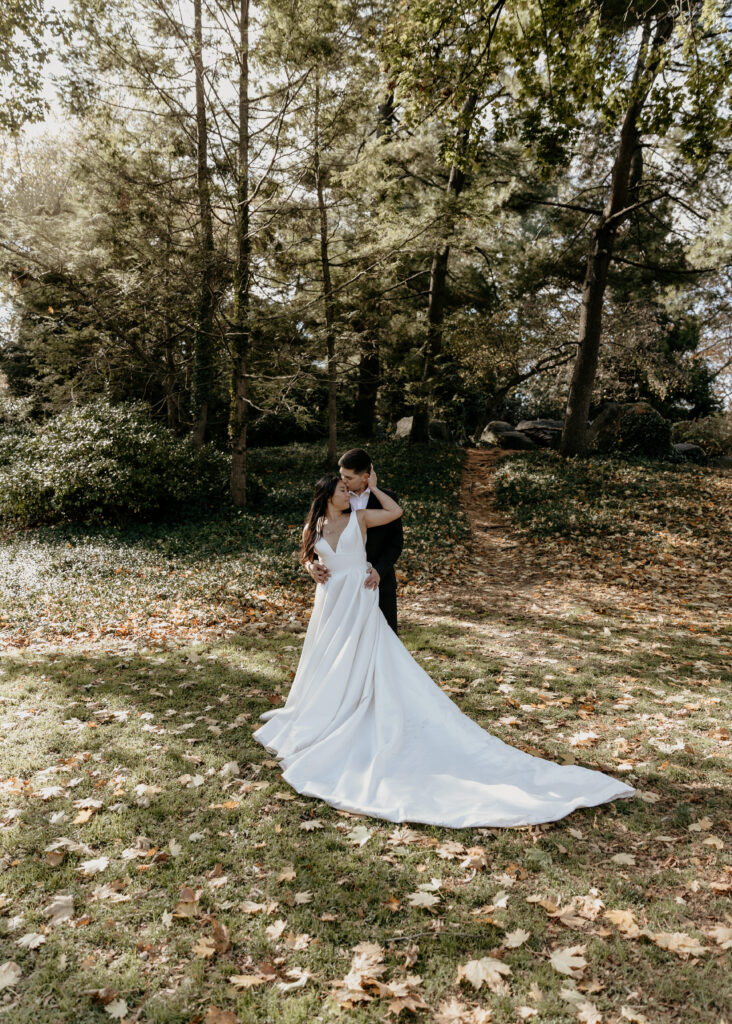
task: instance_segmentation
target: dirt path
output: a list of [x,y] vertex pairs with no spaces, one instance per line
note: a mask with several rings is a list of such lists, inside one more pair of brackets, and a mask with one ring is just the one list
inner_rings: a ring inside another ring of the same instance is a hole
[[[400,606],[412,621],[435,624],[450,619],[466,622],[477,615],[496,623],[530,619],[533,626],[541,630],[566,615],[584,622],[597,622],[610,613],[641,624],[657,618],[675,622],[685,629],[719,632],[723,620],[727,620],[721,593],[727,594],[730,573],[721,566],[718,574],[695,576],[691,563],[683,581],[681,567],[670,573],[668,567],[659,563],[631,573],[618,565],[618,557],[582,558],[567,544],[555,539],[537,543],[514,529],[510,517],[495,506],[494,474],[500,462],[516,453],[499,449],[467,449],[459,499],[469,518],[473,539],[456,567],[454,577],[440,580],[400,597]],[[689,599],[689,579],[694,580],[694,599]]]

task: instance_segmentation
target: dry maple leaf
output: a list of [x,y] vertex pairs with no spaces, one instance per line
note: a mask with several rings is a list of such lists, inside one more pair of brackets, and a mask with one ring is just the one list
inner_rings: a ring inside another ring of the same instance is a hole
[[304,987],[308,980],[314,975],[305,968],[295,967],[287,970],[286,975],[294,980],[287,982],[281,981],[276,984],[281,991],[286,992]]
[[725,950],[732,948],[732,928],[723,925],[719,925],[706,931],[706,934]]
[[420,892],[409,893],[408,900],[408,905],[412,907],[422,907],[428,909],[440,902],[440,897],[427,892]]
[[312,831],[318,829],[324,828],[323,822],[319,819],[310,819],[300,823],[299,828],[305,831]]
[[519,928],[511,932],[506,934],[503,941],[503,945],[507,948],[517,948],[527,941],[531,933]]
[[123,999],[116,999],[105,1006],[105,1012],[114,1019],[121,1020],[127,1016],[128,1010],[128,1003]]
[[588,962],[583,957],[586,947],[583,945],[576,946],[556,949],[550,954],[550,962],[554,969],[563,974],[575,978],[580,978]]
[[259,975],[251,974],[249,975],[233,975],[228,978],[229,983],[236,988],[243,989],[245,990],[254,986],[266,983],[266,979]]
[[185,885],[181,890],[178,901],[173,912],[174,916],[179,917],[192,917],[197,916],[200,912],[199,902],[201,891],[196,891]]
[[453,840],[449,840],[435,848],[435,852],[441,859],[453,859],[466,852],[464,844]]
[[313,898],[312,892],[307,890],[295,893],[294,900],[295,904],[305,904],[311,902]]
[[498,994],[508,993],[508,986],[502,977],[511,975],[511,968],[506,963],[489,956],[480,959],[470,961],[458,967],[457,981],[466,980],[477,990],[485,983],[490,990]]
[[632,910],[606,910],[603,916],[616,926],[623,935],[630,938],[635,938],[640,935],[641,930],[636,921]]
[[488,865],[486,850],[481,847],[472,847],[467,850],[467,855],[460,863],[460,868],[473,868],[477,870],[483,869],[487,869]]
[[306,933],[295,934],[294,932],[289,932],[284,935],[283,940],[284,944],[289,948],[295,950],[299,950],[306,949],[312,940],[310,935]]
[[372,837],[373,833],[365,825],[358,825],[347,833],[347,838],[353,843],[359,847],[363,846]]
[[246,900],[240,904],[240,909],[243,913],[252,915],[266,911],[266,905],[262,903],[258,903]]
[[16,985],[22,976],[22,970],[14,961],[5,961],[0,967],[0,990]]
[[289,864],[284,866],[277,876],[277,881],[292,881],[296,876],[296,872],[293,865]]
[[206,959],[213,957],[216,952],[216,945],[212,937],[205,936],[201,936],[192,951],[197,956],[201,958]]
[[632,854],[620,853],[615,855],[611,858],[612,862],[619,865],[630,866],[635,866],[636,863],[635,858]]
[[77,871],[85,875],[90,876],[106,870],[109,864],[109,858],[105,856],[84,861],[77,867]]
[[709,949],[700,944],[699,940],[685,933],[680,932],[670,933],[653,933],[645,929],[640,933],[647,937],[661,948],[674,952],[682,956],[692,955],[697,956],[706,953]]
[[73,918],[73,896],[69,894],[57,894],[52,901],[44,910],[44,914],[49,917],[49,925],[56,925],[62,922]]
[[421,842],[423,838],[421,834],[407,827],[394,829],[388,836],[387,841],[389,845],[407,845]]
[[286,926],[286,921],[279,919],[265,929],[265,934],[270,941],[277,941],[282,934]]
[[15,941],[18,945],[25,949],[35,949],[46,942],[46,936],[40,933],[34,933],[30,932]]
[[583,1024],[601,1024],[602,1016],[595,1005],[588,1001],[583,1001],[575,1004],[578,1015],[578,1020]]

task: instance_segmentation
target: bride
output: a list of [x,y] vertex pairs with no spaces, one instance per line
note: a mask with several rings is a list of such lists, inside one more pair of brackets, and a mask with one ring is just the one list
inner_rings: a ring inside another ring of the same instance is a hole
[[403,514],[398,504],[380,489],[372,466],[368,485],[383,507],[351,512],[348,489],[337,476],[319,480],[303,532],[301,560],[312,560],[314,551],[331,572],[326,582],[318,584],[298,667],[285,706],[262,713],[254,738],[281,761],[283,779],[301,794],[322,799],[337,808],[394,822],[416,822],[457,828],[537,824],[557,820],[576,809],[634,795],[634,788],[603,773],[577,766],[562,766],[507,745],[466,716],[417,663],[387,623],[378,605],[378,591],[364,587],[368,566],[365,553],[365,530],[393,521]]

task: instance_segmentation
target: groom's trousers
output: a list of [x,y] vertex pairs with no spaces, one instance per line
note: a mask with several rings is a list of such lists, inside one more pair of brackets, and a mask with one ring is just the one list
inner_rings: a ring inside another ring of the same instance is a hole
[[380,581],[379,588],[379,606],[391,629],[398,635],[397,610],[397,602],[396,579],[393,571]]

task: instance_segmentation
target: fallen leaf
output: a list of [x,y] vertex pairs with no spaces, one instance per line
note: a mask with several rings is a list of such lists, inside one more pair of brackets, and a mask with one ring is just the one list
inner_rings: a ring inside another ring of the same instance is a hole
[[708,951],[697,939],[683,932],[667,933],[653,933],[644,929],[641,934],[647,937],[661,948],[677,953],[682,956],[692,955],[696,956],[704,954]]
[[412,907],[420,907],[429,908],[441,901],[439,896],[433,895],[428,892],[415,892],[410,894],[408,898],[409,902],[408,905]]
[[278,919],[265,929],[265,934],[270,941],[277,941],[282,934],[286,926],[286,922],[282,919]]
[[489,956],[478,960],[470,961],[458,967],[457,983],[464,979],[469,982],[477,991],[485,983],[490,990],[498,994],[508,993],[508,986],[502,977],[511,975],[511,968],[506,963]]
[[583,1001],[575,1004],[578,1015],[578,1020],[583,1024],[601,1024],[602,1016],[595,1005],[588,1001]]
[[364,845],[371,837],[373,833],[364,825],[358,825],[347,834],[347,837],[351,842],[360,847]]
[[519,928],[511,932],[506,934],[502,944],[508,948],[518,948],[531,937],[529,932]]
[[635,938],[640,935],[641,930],[636,921],[632,910],[607,910],[603,916],[617,926],[622,934],[630,938]]
[[294,980],[290,982],[279,981],[276,986],[282,991],[287,992],[296,989],[302,988],[312,976],[314,975],[305,968],[295,967],[286,971],[286,975]]
[[725,950],[732,948],[732,928],[723,925],[719,925],[706,931],[706,934]]
[[22,976],[22,970],[14,961],[5,961],[0,967],[0,990],[9,987],[16,985]]
[[248,989],[257,985],[266,983],[266,979],[258,975],[252,974],[247,975],[233,975],[228,978],[229,983],[233,985],[234,987],[242,989]]
[[580,978],[588,962],[583,957],[586,948],[583,944],[571,947],[561,948],[553,950],[550,955],[550,962],[554,969],[563,974],[575,978]]
[[127,1016],[128,1010],[127,1002],[123,999],[118,999],[105,1005],[105,1012],[114,1019],[122,1020],[123,1018]]

